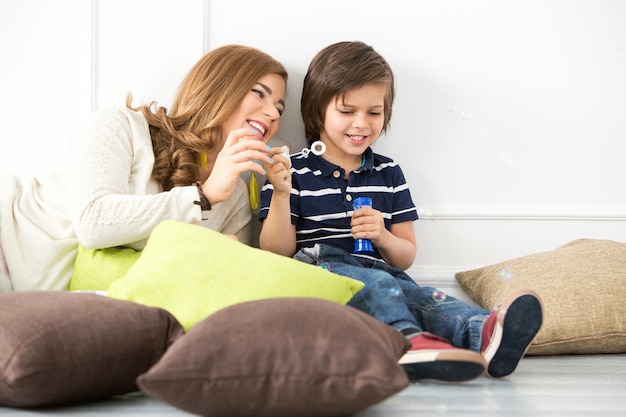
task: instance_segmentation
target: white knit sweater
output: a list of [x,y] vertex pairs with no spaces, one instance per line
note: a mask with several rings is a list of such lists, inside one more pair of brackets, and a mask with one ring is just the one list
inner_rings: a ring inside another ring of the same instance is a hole
[[71,143],[71,164],[66,171],[42,178],[21,179],[9,174],[0,174],[0,241],[6,260],[6,267],[4,275],[0,258],[0,291],[51,290],[68,290],[79,241],[86,247],[101,248],[122,245],[142,250],[152,230],[162,221],[168,219],[201,225],[224,233],[237,235],[242,242],[249,243],[251,214],[245,182],[241,178],[228,201],[217,204],[208,212],[208,219],[203,221],[200,207],[193,202],[199,200],[196,186],[177,187],[165,193],[151,178],[154,158],[148,125],[142,114],[122,107],[109,107],[94,113],[85,127]]

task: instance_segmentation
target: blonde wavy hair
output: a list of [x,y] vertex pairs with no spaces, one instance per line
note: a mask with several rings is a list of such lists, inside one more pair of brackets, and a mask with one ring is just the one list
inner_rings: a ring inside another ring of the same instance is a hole
[[243,100],[245,96],[260,78],[268,74],[278,74],[287,82],[288,74],[282,64],[267,54],[257,49],[241,45],[228,45],[213,50],[202,57],[189,72],[181,84],[170,110],[156,105],[154,101],[147,105],[132,108],[132,94],[127,95],[126,108],[141,111],[149,124],[155,158],[152,175],[165,191],[177,186],[191,185],[200,178],[200,155],[204,152],[211,153],[220,151],[225,137],[221,127],[234,112]]

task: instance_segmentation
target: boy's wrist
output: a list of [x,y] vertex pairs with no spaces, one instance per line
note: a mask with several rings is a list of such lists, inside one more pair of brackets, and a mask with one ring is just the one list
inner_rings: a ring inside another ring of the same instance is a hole
[[275,188],[273,192],[273,199],[275,195],[281,198],[289,197],[291,193],[291,189],[287,190],[280,190]]

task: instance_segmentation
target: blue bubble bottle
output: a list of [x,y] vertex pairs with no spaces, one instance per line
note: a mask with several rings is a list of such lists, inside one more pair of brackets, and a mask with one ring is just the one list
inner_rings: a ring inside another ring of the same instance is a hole
[[[355,254],[373,254],[374,252],[372,242],[368,239],[355,239],[354,246],[355,244],[354,251]],[[354,199],[353,204],[353,210],[357,210],[362,207],[372,207],[372,202],[371,198],[367,197],[359,197]]]

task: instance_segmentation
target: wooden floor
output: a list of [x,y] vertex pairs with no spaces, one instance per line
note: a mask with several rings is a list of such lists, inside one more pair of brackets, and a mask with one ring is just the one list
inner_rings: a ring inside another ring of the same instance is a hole
[[[528,356],[522,360],[515,373],[505,378],[496,379],[484,377],[468,382],[455,384],[432,382],[416,383],[387,400],[360,413],[353,417],[415,417],[445,415],[450,416],[504,416],[508,417],[527,416],[537,417],[546,416],[626,416],[626,354],[614,355],[601,355],[536,357]],[[123,397],[79,406],[32,410],[19,410],[0,407],[0,417],[19,417],[48,415],[55,416],[124,416],[176,417],[191,415],[140,394],[133,394]]]

